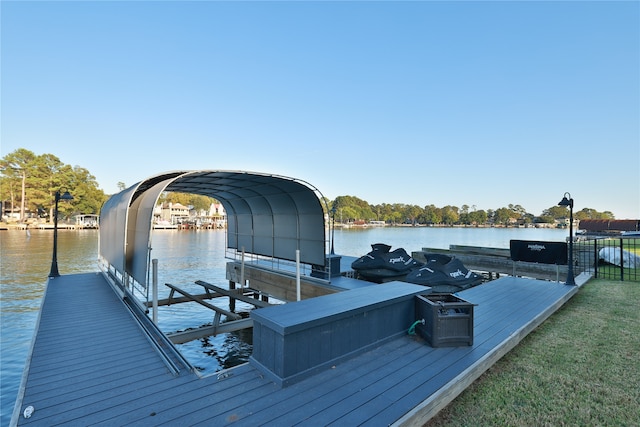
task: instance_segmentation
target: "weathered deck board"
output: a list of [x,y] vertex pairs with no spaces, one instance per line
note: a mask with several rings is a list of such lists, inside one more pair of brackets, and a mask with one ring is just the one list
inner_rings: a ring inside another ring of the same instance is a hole
[[[100,275],[82,274],[55,278],[48,285],[26,374],[20,412],[30,404],[36,408],[30,419],[18,418],[19,425],[52,425],[60,423],[110,425],[365,425],[422,422],[451,400],[541,321],[578,290],[558,283],[516,278],[503,278],[460,293],[461,297],[476,304],[474,346],[433,348],[416,336],[405,336],[391,341],[285,388],[278,388],[249,363],[203,379],[191,372],[172,375],[127,308]],[[372,292],[385,285],[371,285]]]
[[84,424],[89,419],[98,419],[111,409],[102,403],[112,395],[118,395],[127,390],[139,390],[138,394],[144,391],[145,387],[169,386],[176,379],[168,370],[121,300],[115,295],[101,274],[81,274],[55,278],[49,281],[41,310],[28,368],[28,375],[24,383],[24,406],[33,405],[35,409],[34,415],[28,419],[21,418],[21,424],[38,423],[42,425],[52,425],[60,423],[73,423]]

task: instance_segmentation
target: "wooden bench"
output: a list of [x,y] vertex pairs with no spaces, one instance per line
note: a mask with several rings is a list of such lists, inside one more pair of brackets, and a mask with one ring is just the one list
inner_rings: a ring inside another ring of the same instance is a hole
[[362,353],[398,336],[405,334],[415,320],[415,295],[430,293],[430,288],[402,282],[391,282],[381,285],[373,285],[277,306],[251,311],[254,326],[253,335],[253,353],[249,361],[270,379],[280,386],[286,386],[312,375],[320,370],[329,368],[343,360]]

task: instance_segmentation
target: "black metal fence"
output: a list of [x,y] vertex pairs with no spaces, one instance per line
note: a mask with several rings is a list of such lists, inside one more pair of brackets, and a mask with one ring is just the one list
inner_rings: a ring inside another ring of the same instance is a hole
[[640,237],[616,237],[614,238],[600,238],[596,239],[580,240],[574,243],[574,254],[576,269],[576,273],[580,271],[591,272],[595,278],[611,280],[632,281],[640,281]]

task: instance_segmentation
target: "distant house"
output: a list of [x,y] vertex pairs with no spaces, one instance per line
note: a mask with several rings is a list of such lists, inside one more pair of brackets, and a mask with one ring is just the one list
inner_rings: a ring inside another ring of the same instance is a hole
[[209,209],[208,216],[211,220],[214,225],[218,228],[223,228],[226,224],[226,213],[224,208],[222,204],[218,203],[212,203]]
[[156,219],[163,222],[167,222],[171,224],[177,224],[189,218],[189,208],[179,203],[164,202],[158,209],[157,207],[154,215]]
[[224,228],[226,225],[226,213],[221,203],[212,203],[208,209],[204,209],[196,210],[191,207],[190,214],[190,220],[198,227],[203,227]]

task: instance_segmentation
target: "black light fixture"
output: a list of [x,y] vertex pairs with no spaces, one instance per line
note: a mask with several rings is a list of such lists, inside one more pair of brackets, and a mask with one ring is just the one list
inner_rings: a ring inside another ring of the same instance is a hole
[[52,262],[50,271],[49,278],[57,277],[60,276],[58,269],[57,260],[57,235],[58,213],[58,202],[61,200],[72,200],[73,196],[66,190],[61,196],[60,191],[56,191],[55,196],[54,222],[54,228],[53,251]]
[[573,210],[574,202],[570,194],[571,193],[566,192],[563,197],[563,199],[557,205],[562,206],[569,207],[570,213],[569,232],[569,245],[568,268],[568,273],[566,281],[566,285],[576,285],[574,277],[573,266]]

